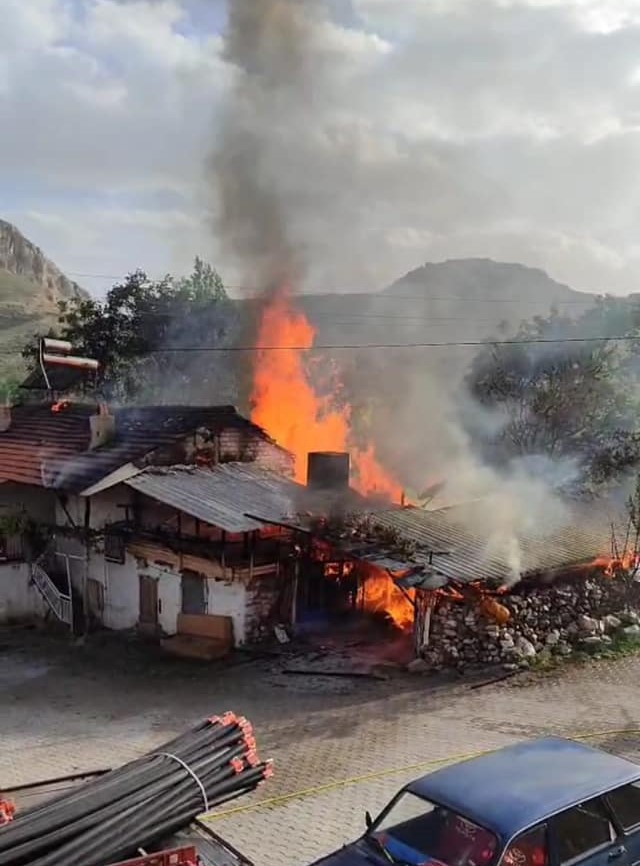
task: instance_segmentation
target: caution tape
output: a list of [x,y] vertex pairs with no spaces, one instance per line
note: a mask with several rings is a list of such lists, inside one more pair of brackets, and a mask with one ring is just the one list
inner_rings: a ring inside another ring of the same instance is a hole
[[[201,816],[200,820],[211,822],[221,820],[237,814],[246,813],[268,808],[273,808],[311,796],[317,795],[341,788],[356,785],[386,777],[415,771],[428,770],[454,763],[458,763],[496,751],[496,749],[485,749],[417,763],[400,767],[386,769],[331,782],[289,793],[261,800],[256,803],[239,806]],[[583,740],[630,735],[640,735],[640,729],[615,729],[571,735],[570,739]]]

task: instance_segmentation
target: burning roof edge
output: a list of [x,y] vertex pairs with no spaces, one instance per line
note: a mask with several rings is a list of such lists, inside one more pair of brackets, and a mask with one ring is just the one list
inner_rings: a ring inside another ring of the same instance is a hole
[[[483,507],[481,499],[431,511],[413,506],[396,507],[368,515],[363,533],[353,532],[347,537],[327,538],[334,548],[350,558],[363,560],[392,572],[410,572],[414,575],[422,574],[424,581],[462,583],[482,582],[494,586],[515,585],[526,579],[568,571],[586,565],[602,556],[614,556],[612,549],[612,533],[624,542],[626,521],[624,513],[608,511],[603,502],[598,507],[576,509],[562,526],[540,524],[537,532],[522,533],[516,538],[522,555],[521,567],[516,574],[505,551],[492,551],[486,537],[481,537],[469,529],[460,518],[469,507]],[[392,545],[384,537],[389,533],[396,537]]]

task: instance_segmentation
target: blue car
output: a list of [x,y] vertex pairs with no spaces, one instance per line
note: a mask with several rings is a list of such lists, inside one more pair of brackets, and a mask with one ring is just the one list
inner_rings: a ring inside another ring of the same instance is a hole
[[544,738],[510,747],[439,770],[410,783],[398,793],[375,821],[367,814],[367,831],[360,839],[317,862],[316,866],[364,866],[368,864],[397,864],[407,866],[578,866],[640,866],[640,765],[577,742],[556,738]]

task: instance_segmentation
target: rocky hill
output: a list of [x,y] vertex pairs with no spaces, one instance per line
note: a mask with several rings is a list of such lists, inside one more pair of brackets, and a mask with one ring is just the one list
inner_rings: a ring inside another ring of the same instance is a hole
[[393,343],[478,340],[494,335],[503,323],[512,330],[523,320],[538,315],[547,315],[554,306],[567,315],[575,315],[594,304],[594,295],[580,292],[555,281],[542,270],[484,259],[459,259],[436,263],[429,263],[407,274],[379,293],[339,295],[307,295],[300,298],[305,311],[316,325],[322,342],[341,342],[360,343],[385,341]]
[[3,355],[0,365],[0,378],[20,376],[23,371],[19,352],[31,335],[45,331],[56,321],[59,301],[86,293],[78,285],[66,277],[58,267],[46,257],[42,250],[32,243],[11,223],[0,219],[0,345]]
[[14,226],[0,219],[0,304],[15,303],[19,306],[28,307],[30,312],[56,313],[58,302],[85,293],[78,284],[68,279],[55,264],[48,259],[41,250],[30,241]]
[[[543,271],[518,264],[495,262],[488,259],[460,259],[425,265],[407,274],[381,292],[368,294],[306,295],[300,298],[301,305],[317,329],[316,342],[323,344],[346,344],[356,346],[372,343],[399,345],[430,343],[474,342],[514,331],[522,321],[538,315],[547,315],[554,306],[567,315],[575,316],[595,303],[593,295],[576,291],[554,280]],[[467,365],[473,348],[452,346],[423,354],[413,352],[412,358],[427,361],[432,368],[441,366],[450,373]],[[405,364],[409,356],[401,352]]]
[[[594,296],[576,291],[551,279],[545,272],[517,264],[496,262],[486,259],[462,259],[436,263],[429,263],[407,274],[381,292],[354,294],[301,295],[297,301],[317,330],[316,344],[362,346],[373,342],[402,346],[407,344],[473,342],[497,335],[502,326],[512,332],[522,320],[538,315],[547,315],[553,305],[570,315],[576,315],[594,303]],[[56,321],[59,301],[85,293],[10,223],[0,220],[0,383],[9,376],[22,376],[23,368],[19,353],[27,341],[36,333],[43,333]],[[468,363],[473,348],[452,346],[428,352],[384,352],[378,361],[386,367],[411,365],[421,369],[427,362],[432,372],[443,369],[450,378]],[[236,325],[245,334],[242,322],[254,316],[252,301],[239,301]],[[347,362],[350,356],[363,371],[370,373],[375,353],[367,352],[366,363],[357,363],[360,353],[341,353]]]

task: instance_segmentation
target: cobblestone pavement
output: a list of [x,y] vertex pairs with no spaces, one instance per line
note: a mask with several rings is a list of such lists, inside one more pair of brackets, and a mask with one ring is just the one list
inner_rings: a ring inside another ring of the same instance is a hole
[[583,735],[596,733],[588,741],[640,759],[640,733],[602,733],[640,729],[640,657],[570,668],[553,677],[520,677],[476,689],[468,683],[446,683],[404,674],[393,675],[388,681],[342,680],[283,676],[274,660],[235,665],[203,665],[166,659],[136,643],[124,644],[111,638],[92,638],[87,647],[76,647],[33,631],[0,631],[0,710],[4,737],[0,754],[0,787],[71,772],[117,765],[162,742],[204,716],[230,709],[245,714],[256,727],[261,755],[275,758],[277,776],[252,796],[210,818],[213,829],[261,866],[302,866],[356,836],[362,829],[365,809],[375,812],[400,785],[443,761],[541,734]]

